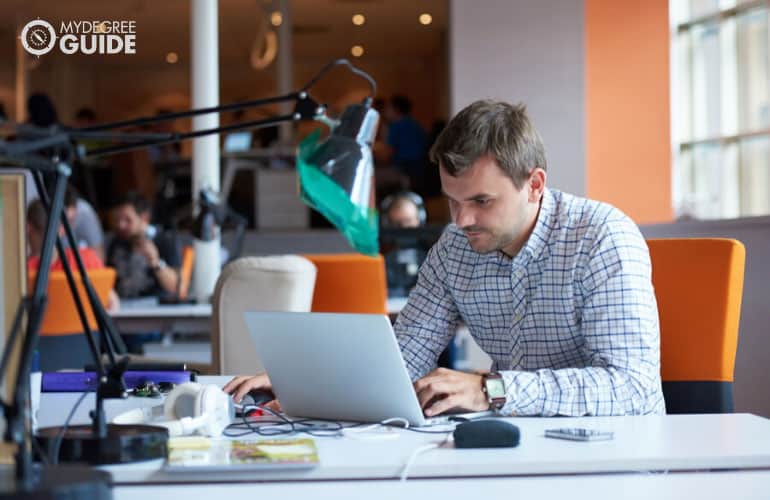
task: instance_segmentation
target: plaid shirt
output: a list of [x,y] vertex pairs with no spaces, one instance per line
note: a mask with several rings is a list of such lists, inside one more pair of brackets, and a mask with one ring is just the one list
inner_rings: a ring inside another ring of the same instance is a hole
[[473,251],[464,233],[453,224],[448,227],[421,267],[417,283],[394,328],[409,372],[414,381],[435,368],[438,356],[451,340],[459,323],[463,321],[478,344],[493,360],[492,369],[502,373],[508,395],[503,414],[534,415],[609,415],[665,413],[660,376],[659,324],[648,249],[636,225],[620,211],[609,205],[546,189],[534,230],[522,250],[512,259],[499,252],[480,254]]

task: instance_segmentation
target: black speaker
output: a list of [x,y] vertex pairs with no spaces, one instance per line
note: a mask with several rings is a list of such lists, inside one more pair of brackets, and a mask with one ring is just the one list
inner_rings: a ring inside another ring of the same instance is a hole
[[520,441],[520,432],[518,427],[503,420],[480,420],[463,423],[457,426],[453,433],[456,448],[482,448],[505,447],[516,447]]

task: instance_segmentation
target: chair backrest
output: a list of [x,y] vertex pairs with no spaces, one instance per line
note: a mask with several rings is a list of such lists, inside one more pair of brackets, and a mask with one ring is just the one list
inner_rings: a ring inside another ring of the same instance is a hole
[[305,258],[295,255],[282,256],[248,257],[238,259],[225,266],[217,282],[213,296],[212,339],[212,372],[228,374],[256,374],[264,369],[245,322],[243,313],[247,311],[287,311],[310,312],[316,276],[315,266]]
[[[84,332],[72,297],[64,271],[50,271],[47,295],[47,304],[40,330],[40,336],[58,336]],[[111,268],[87,270],[94,289],[102,304],[107,307],[110,292],[114,286],[117,272]],[[84,306],[89,327],[93,331],[97,329],[97,323],[89,305],[89,302],[79,273],[73,272],[79,296]],[[29,290],[33,289],[36,272],[30,272],[28,276]]]
[[180,271],[179,276],[179,282],[178,295],[180,300],[185,300],[188,295],[193,269],[194,265],[195,253],[193,246],[185,246],[182,250]]
[[734,411],[732,388],[737,346],[745,264],[745,248],[741,242],[730,239],[704,238],[647,240],[652,264],[652,278],[659,311],[661,339],[661,374],[668,413],[716,413]]
[[356,313],[387,314],[387,288],[384,259],[382,255],[372,257],[350,253],[348,254],[318,254],[304,255],[317,267],[317,276],[311,312]]

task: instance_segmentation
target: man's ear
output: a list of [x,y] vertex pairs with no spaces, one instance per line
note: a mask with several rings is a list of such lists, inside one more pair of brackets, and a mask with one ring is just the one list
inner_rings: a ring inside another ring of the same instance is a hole
[[144,213],[139,214],[140,219],[145,223],[148,224],[150,223],[150,212],[148,211],[142,212]]
[[532,171],[528,180],[528,186],[529,194],[528,201],[534,203],[539,202],[542,197],[546,184],[546,180],[547,176],[546,171],[541,168],[537,167],[532,170]]

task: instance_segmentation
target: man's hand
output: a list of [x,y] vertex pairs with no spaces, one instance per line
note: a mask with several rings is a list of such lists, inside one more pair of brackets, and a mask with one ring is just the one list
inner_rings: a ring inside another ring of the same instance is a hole
[[470,411],[483,411],[489,409],[489,403],[482,389],[482,376],[478,374],[468,373],[441,368],[437,368],[413,384],[421,407],[428,418],[437,415],[454,408]]
[[272,390],[272,385],[266,373],[263,373],[255,376],[237,376],[230,381],[223,387],[223,391],[229,394],[231,394],[235,403],[240,403],[243,397],[250,391],[254,389],[265,389]]
[[142,238],[136,241],[135,246],[136,251],[144,256],[152,269],[159,264],[160,258],[158,249],[152,240],[146,238]]

